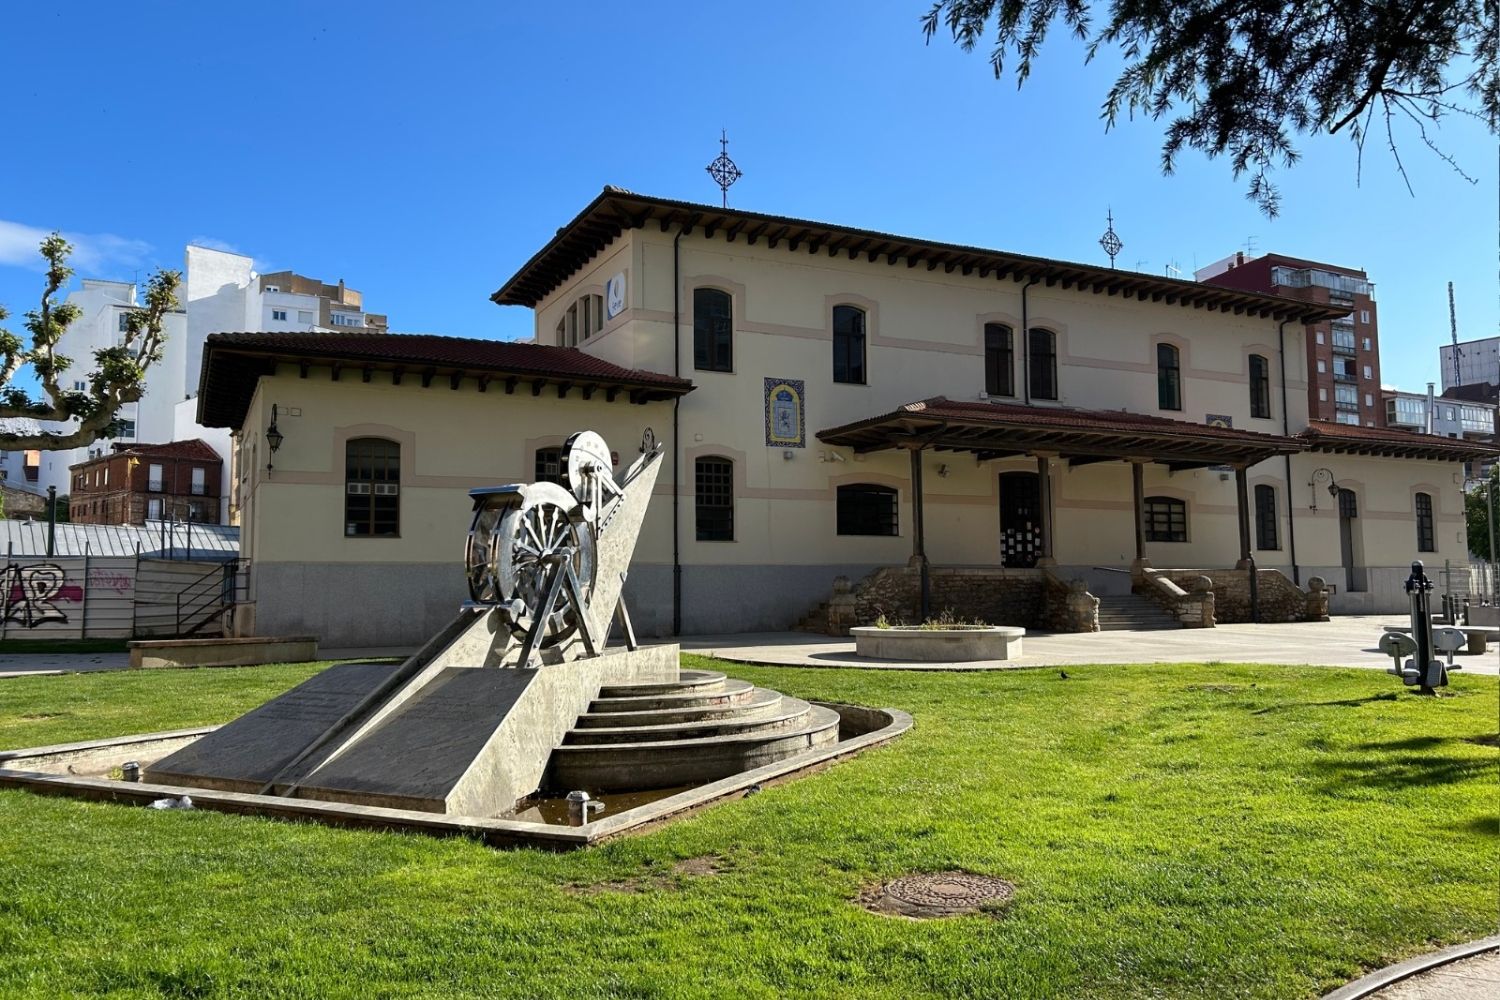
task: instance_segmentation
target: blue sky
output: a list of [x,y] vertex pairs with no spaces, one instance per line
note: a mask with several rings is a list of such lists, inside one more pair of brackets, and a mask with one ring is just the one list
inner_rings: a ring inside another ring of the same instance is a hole
[[491,305],[487,296],[607,183],[685,200],[718,201],[704,167],[717,153],[720,127],[745,175],[730,196],[739,207],[1066,259],[1105,262],[1097,242],[1109,207],[1125,244],[1119,266],[1160,274],[1171,263],[1186,272],[1239,249],[1269,250],[1365,268],[1377,285],[1385,381],[1416,389],[1437,376],[1437,345],[1448,340],[1446,281],[1456,282],[1461,338],[1493,335],[1498,330],[1496,142],[1477,123],[1452,119],[1438,139],[1479,183],[1468,184],[1406,133],[1402,152],[1417,196],[1409,196],[1387,152],[1372,141],[1358,186],[1353,148],[1342,136],[1301,141],[1302,163],[1279,174],[1284,214],[1264,219],[1224,163],[1186,154],[1173,178],[1159,173],[1160,122],[1134,121],[1106,134],[1097,110],[1116,64],[1083,65],[1081,49],[1062,34],[1049,43],[1025,89],[993,79],[983,53],[966,54],[944,39],[924,46],[918,23],[928,0],[733,5],[653,2],[515,6],[483,2],[264,3],[245,6],[148,1],[12,5],[0,75],[5,152],[0,158],[0,301],[19,314],[41,290],[31,247],[52,228],[76,235],[80,274],[127,279],[157,266],[180,267],[183,244],[197,240],[251,254],[267,269],[288,268],[355,287],[400,330],[508,338],[530,335],[530,312]]

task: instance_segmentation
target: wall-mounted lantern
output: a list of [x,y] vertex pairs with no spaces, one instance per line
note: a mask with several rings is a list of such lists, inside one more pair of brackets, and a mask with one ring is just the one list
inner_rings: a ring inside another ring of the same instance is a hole
[[[278,410],[277,405],[273,403],[271,422],[265,434],[271,455],[278,451],[285,437],[279,430],[277,424]],[[268,455],[267,469],[271,470],[273,466],[270,455]]]
[[1331,470],[1325,467],[1321,467],[1313,471],[1308,484],[1311,490],[1311,500],[1309,510],[1316,512],[1318,508],[1317,503],[1317,487],[1319,483],[1327,482],[1326,488],[1330,496],[1336,499],[1339,495],[1340,489]]

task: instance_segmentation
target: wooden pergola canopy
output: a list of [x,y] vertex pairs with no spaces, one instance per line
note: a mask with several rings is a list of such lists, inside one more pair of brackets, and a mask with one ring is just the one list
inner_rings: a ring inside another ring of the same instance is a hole
[[825,444],[851,447],[858,453],[905,447],[970,452],[982,460],[1038,453],[1065,459],[1073,466],[1116,460],[1151,461],[1179,470],[1221,465],[1249,466],[1275,456],[1299,453],[1307,446],[1295,438],[1125,412],[1069,409],[984,402],[957,402],[938,397],[905,405],[892,412],[819,432],[816,437]]

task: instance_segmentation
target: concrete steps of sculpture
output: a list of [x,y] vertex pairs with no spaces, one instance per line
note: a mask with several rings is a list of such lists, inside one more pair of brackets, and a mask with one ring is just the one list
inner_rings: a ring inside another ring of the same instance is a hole
[[552,788],[609,791],[671,787],[716,780],[838,741],[840,719],[836,711],[737,680],[686,670],[681,690],[662,690],[675,685],[613,686],[594,702],[551,755],[548,783]]
[[596,699],[590,707],[590,712],[615,712],[636,710],[640,711],[685,708],[696,708],[738,704],[749,700],[756,687],[747,681],[726,678],[716,690],[703,691],[690,689],[682,691],[651,692],[635,695],[601,697]]
[[575,728],[609,727],[666,724],[737,717],[746,718],[773,715],[780,711],[781,694],[773,690],[754,688],[748,699],[713,705],[642,710],[638,709],[599,711],[596,704],[575,723]]
[[605,685],[599,692],[599,698],[630,697],[646,695],[722,691],[728,678],[722,672],[702,670],[683,669],[677,681],[648,684]]
[[1181,623],[1169,612],[1147,599],[1138,595],[1108,595],[1099,597],[1098,619],[1100,631],[1133,630],[1160,630],[1181,628]]

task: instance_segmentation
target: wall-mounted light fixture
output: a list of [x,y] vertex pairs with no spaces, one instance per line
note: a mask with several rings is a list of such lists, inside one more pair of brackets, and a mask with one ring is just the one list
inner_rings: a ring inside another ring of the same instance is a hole
[[940,464],[937,469],[937,474],[943,478],[947,478],[949,474],[949,468],[947,464]]
[[[278,451],[284,439],[284,435],[279,430],[277,424],[278,411],[277,404],[273,404],[271,422],[266,433],[266,439],[271,455]],[[268,455],[267,469],[271,471],[273,467],[271,456]]]
[[1321,467],[1313,471],[1308,484],[1311,490],[1311,501],[1309,507],[1310,511],[1317,511],[1317,487],[1319,483],[1327,481],[1326,488],[1330,496],[1334,498],[1338,497],[1340,489],[1330,468]]

